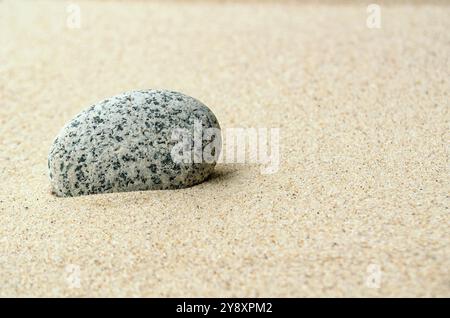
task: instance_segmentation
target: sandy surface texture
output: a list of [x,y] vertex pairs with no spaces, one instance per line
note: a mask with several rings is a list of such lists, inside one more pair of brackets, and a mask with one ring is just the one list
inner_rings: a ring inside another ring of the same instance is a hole
[[[415,4],[381,5],[381,29],[367,28],[367,4],[357,1],[334,6],[307,3],[174,2],[77,1],[81,16],[80,29],[69,20],[75,11],[64,1],[0,1],[0,296],[450,296],[449,173],[450,6]],[[53,139],[65,123],[92,103],[130,89],[169,88],[198,98],[214,111],[222,127],[255,127],[280,128],[280,168],[276,174],[262,174],[258,164],[219,164],[211,180],[192,188],[173,191],[153,191],[61,198],[51,195],[46,156]]]

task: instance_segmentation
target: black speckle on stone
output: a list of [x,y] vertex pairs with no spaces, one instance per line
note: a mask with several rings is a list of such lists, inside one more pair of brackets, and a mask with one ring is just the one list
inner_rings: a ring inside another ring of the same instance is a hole
[[128,179],[127,178],[127,173],[125,172],[120,172],[119,175],[120,178],[124,180]]
[[100,124],[100,123],[104,123],[104,120],[102,119],[98,116],[94,116],[93,119],[95,123]]
[[166,155],[162,161],[162,163],[164,166],[168,166],[172,164],[173,162],[171,157],[170,154],[166,154]]
[[157,172],[157,168],[155,164],[152,164],[148,167],[152,173],[156,173]]
[[164,127],[164,124],[160,122],[156,122],[155,125],[155,129],[156,133],[157,133],[161,132]]
[[160,177],[155,175],[156,176],[152,176],[151,178],[154,184],[159,185],[161,184],[161,180]]

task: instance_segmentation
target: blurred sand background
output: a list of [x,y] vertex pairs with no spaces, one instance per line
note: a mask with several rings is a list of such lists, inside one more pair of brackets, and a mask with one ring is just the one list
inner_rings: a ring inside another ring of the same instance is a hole
[[[0,296],[443,296],[450,297],[449,174],[450,5],[417,1],[381,5],[381,29],[369,29],[366,25],[368,2],[363,1],[328,4],[309,2],[232,2],[184,1],[170,2],[122,1],[0,1]],[[82,109],[97,101],[130,89],[170,88],[198,98],[214,111],[223,127],[279,127],[281,131],[281,166],[278,173],[263,176],[256,165],[219,165],[212,179],[190,189],[98,195],[64,199],[51,196],[46,164],[49,145],[62,126]],[[81,6],[81,29],[67,28],[68,3]],[[374,270],[381,270],[377,284],[370,284]]]

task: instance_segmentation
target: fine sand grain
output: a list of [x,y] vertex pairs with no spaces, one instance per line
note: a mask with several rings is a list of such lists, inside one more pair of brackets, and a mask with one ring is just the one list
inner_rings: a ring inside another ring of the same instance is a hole
[[[450,5],[415,1],[381,5],[381,29],[366,28],[366,2],[320,5],[308,1],[304,3],[179,1],[175,2],[76,1],[81,9],[81,29],[71,29],[66,26],[68,1],[0,1],[0,296],[445,296],[450,297],[449,175]],[[132,89],[165,88],[180,91],[199,99],[213,110],[223,127],[264,127],[281,129],[281,165],[278,173],[263,175],[257,165],[219,164],[211,180],[195,187],[173,191],[153,191],[61,198],[51,195],[47,169],[47,153],[53,139],[64,124],[82,109],[104,98]]]

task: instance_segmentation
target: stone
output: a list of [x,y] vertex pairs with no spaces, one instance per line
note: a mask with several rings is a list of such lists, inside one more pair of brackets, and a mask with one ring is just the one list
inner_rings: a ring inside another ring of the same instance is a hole
[[89,107],[65,125],[52,144],[48,158],[49,174],[53,193],[62,197],[115,192],[185,188],[203,182],[212,172],[219,156],[221,145],[220,125],[212,111],[198,100],[178,92],[163,90],[144,90],[127,92],[104,100]]

